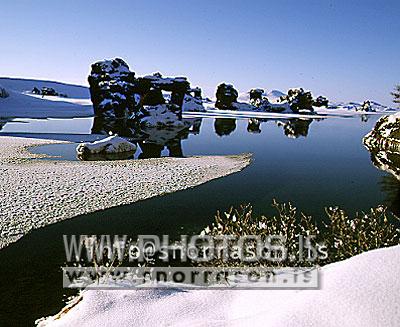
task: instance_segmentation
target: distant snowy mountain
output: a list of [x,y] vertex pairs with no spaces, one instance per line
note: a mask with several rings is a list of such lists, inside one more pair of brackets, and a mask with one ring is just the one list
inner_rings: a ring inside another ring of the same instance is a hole
[[[267,97],[269,101],[269,102],[274,103],[278,102],[281,96],[285,96],[287,94],[278,90],[271,90],[271,91],[266,93],[264,92],[263,96]],[[247,102],[247,104],[250,100],[250,97],[249,92],[243,92],[239,94],[238,99],[239,102]]]
[[273,90],[266,94],[268,100],[273,103],[279,102],[281,96],[286,96],[286,93],[284,93],[278,90]]
[[238,101],[240,102],[244,102],[248,103],[250,100],[249,92],[241,92],[240,94],[239,92]]

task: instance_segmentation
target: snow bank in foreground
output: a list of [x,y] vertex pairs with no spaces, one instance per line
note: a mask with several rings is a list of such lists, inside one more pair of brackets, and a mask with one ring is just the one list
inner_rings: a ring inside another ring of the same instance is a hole
[[243,325],[279,326],[400,326],[400,298],[398,294],[400,290],[400,246],[370,251],[347,260],[326,266],[321,271],[322,286],[320,290],[186,290],[177,289],[149,290],[92,290],[84,291],[80,302],[59,319],[49,318],[39,323],[39,326],[144,326],[168,325],[191,326],[196,325],[219,326],[224,325],[245,326]]

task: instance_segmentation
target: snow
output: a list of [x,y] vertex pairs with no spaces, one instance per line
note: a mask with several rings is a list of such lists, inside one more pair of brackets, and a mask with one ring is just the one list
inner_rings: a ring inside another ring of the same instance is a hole
[[241,326],[247,325],[262,326],[400,326],[400,298],[398,294],[400,290],[400,246],[370,251],[338,263],[328,265],[320,269],[321,287],[317,290],[186,290],[175,284],[175,288],[163,289],[133,290],[86,290],[69,310],[58,319],[52,317],[39,321],[38,326],[155,326],[160,324],[178,326],[220,326],[224,325]]
[[[334,102],[330,102],[329,105],[328,110],[335,110],[360,111],[360,107],[362,107],[363,103],[361,102],[340,102],[336,103]],[[381,104],[375,101],[370,101],[371,109],[372,111],[379,112],[385,112],[396,111],[395,109]]]
[[243,92],[239,93],[238,97],[238,101],[241,102],[245,102],[245,103],[250,101],[250,97],[249,92]]
[[63,83],[61,82],[42,80],[29,79],[13,78],[0,77],[0,84],[7,89],[13,90],[21,93],[25,92],[29,92],[35,87],[40,89],[43,87],[50,87],[55,89],[59,93],[67,94],[69,98],[86,99],[90,98],[90,92],[88,87]]
[[274,103],[276,103],[280,101],[280,97],[285,96],[287,95],[285,93],[278,90],[271,90],[271,91],[267,93],[266,97],[268,98],[269,102]]
[[202,99],[198,99],[190,95],[186,94],[185,94],[182,107],[182,111],[185,112],[189,111],[196,112],[204,112],[205,110]]
[[76,150],[78,155],[87,154],[87,153],[94,154],[103,153],[110,154],[128,152],[132,152],[136,150],[136,145],[127,141],[124,139],[116,135],[113,135],[108,137],[101,140],[96,141],[92,143],[82,143],[77,146]]
[[170,110],[167,105],[163,104],[164,105],[148,106],[144,106],[144,109],[147,113],[147,115],[140,119],[140,123],[144,126],[149,127],[169,127],[167,126],[176,127],[180,127],[184,128],[187,123],[178,118],[178,115]]
[[[9,92],[9,97],[0,100],[0,117],[39,118],[59,118],[82,117],[92,116],[93,112],[89,89],[83,86],[72,85],[56,82],[38,80],[11,78],[0,78],[0,84]],[[69,97],[47,96],[43,96],[32,94],[31,91],[34,87],[40,88],[45,87],[52,87],[59,93],[65,94]]]
[[161,77],[154,75],[147,75],[142,78],[144,79],[151,80],[156,84],[172,84],[175,82],[185,82],[187,81],[186,77]]

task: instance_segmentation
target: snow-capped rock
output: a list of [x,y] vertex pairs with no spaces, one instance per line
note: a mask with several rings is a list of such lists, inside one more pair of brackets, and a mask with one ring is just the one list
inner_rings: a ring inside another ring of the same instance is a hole
[[318,96],[313,102],[313,106],[318,107],[328,107],[329,103],[328,99],[326,97],[322,96]]
[[363,141],[366,146],[371,150],[376,149],[393,151],[400,152],[400,112],[395,114],[381,117],[377,122],[373,129],[364,137]]
[[135,73],[130,71],[128,66],[120,57],[112,60],[105,60],[94,63],[91,67],[91,72],[88,78],[90,87],[91,99],[93,103],[95,114],[99,116],[104,116],[112,119],[119,118],[125,118],[134,115],[138,112],[138,105],[135,100]]
[[203,105],[203,99],[202,101],[201,97],[195,97],[189,94],[185,94],[182,107],[182,111],[185,112],[204,112],[205,110],[204,106]]
[[126,153],[133,153],[136,149],[136,145],[116,135],[113,135],[101,140],[90,143],[82,143],[77,146],[76,150],[78,158],[83,160],[87,159],[92,155],[108,155]]
[[290,106],[290,107],[293,112],[298,112],[303,110],[312,111],[313,111],[313,98],[310,91],[306,91],[305,92],[303,88],[295,88],[293,89],[289,89],[288,92],[287,96],[282,98],[283,101],[287,101]]
[[219,109],[232,109],[232,103],[237,102],[238,96],[238,91],[231,84],[221,83],[217,88],[216,96],[216,100],[215,107]]
[[[92,99],[96,115],[104,117],[108,119],[116,119],[120,118],[138,120],[143,119],[142,125],[175,125],[179,124],[180,117],[182,110],[189,111],[205,111],[202,107],[201,89],[197,88],[191,89],[190,84],[186,77],[164,77],[159,73],[136,78],[135,73],[130,71],[128,66],[122,59],[118,59],[100,61],[92,65],[92,70],[89,77],[89,81]],[[162,124],[163,116],[167,120]],[[173,110],[170,114],[166,110]]]
[[249,100],[250,104],[251,104],[258,107],[261,102],[262,102],[264,93],[264,90],[259,88],[255,88],[257,89],[251,89],[249,92],[250,99]]
[[373,108],[370,100],[367,100],[363,102],[363,104],[356,108],[356,111],[370,112],[374,112],[375,110],[375,108]]
[[140,119],[140,125],[147,127],[180,127],[184,128],[189,126],[181,117],[180,107],[172,104],[162,104],[155,106],[144,106]]
[[[159,95],[166,91],[171,93],[169,97],[169,102],[178,106],[182,107],[185,94],[189,93],[190,89],[190,84],[186,77],[164,77],[159,73],[155,73],[152,75],[147,75],[143,77],[139,77],[136,82],[137,88],[137,92],[145,98],[147,93],[152,92],[159,94]],[[147,103],[144,99],[143,105],[153,105],[162,104],[163,102],[159,101],[159,103]]]

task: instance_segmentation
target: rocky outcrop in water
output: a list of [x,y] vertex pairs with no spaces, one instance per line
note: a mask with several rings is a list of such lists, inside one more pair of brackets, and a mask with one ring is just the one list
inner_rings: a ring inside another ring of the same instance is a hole
[[101,140],[90,143],[81,143],[76,147],[77,157],[81,160],[96,160],[127,159],[130,157],[132,157],[136,150],[136,145],[116,135],[113,135]]
[[250,99],[250,104],[257,107],[259,106],[263,99],[264,90],[259,88],[255,88],[257,89],[251,89],[249,93]]
[[43,87],[40,89],[36,87],[34,87],[31,92],[32,94],[46,96],[52,96],[69,97],[65,94],[59,93],[53,88],[49,87]]
[[356,108],[356,111],[373,112],[377,111],[374,109],[370,100],[366,100],[366,102],[365,100],[361,106]]
[[223,83],[217,86],[216,99],[215,107],[219,109],[234,109],[233,104],[237,102],[238,96],[238,91],[230,84]]
[[291,110],[295,113],[301,111],[299,110],[304,110],[313,111],[313,98],[311,92],[307,91],[304,91],[304,89],[300,88],[296,89],[289,89],[287,95],[287,96],[282,97],[282,101],[286,101],[289,105]]
[[5,98],[9,97],[9,93],[7,92],[5,88],[3,88],[0,84],[0,98]]
[[318,96],[313,102],[313,106],[318,107],[328,107],[329,102],[327,98],[323,96]]
[[248,92],[249,96],[248,102],[238,102],[237,99],[238,99],[237,92],[232,85],[223,83],[218,86],[217,91],[217,99],[215,107],[219,109],[223,109],[243,111],[252,111],[275,112],[282,112],[290,109],[288,103],[271,103],[265,95],[264,90],[259,88],[252,89]]
[[[162,95],[162,91],[169,92],[171,93],[170,99],[170,103],[179,106],[177,107],[182,107],[184,96],[189,92],[190,88],[190,84],[185,77],[173,77],[175,78],[165,77],[165,78],[159,73],[154,73],[156,74],[139,77],[136,82],[139,94],[144,97],[150,92],[160,95],[157,99],[161,100]],[[154,103],[149,104],[144,101],[143,105],[152,105],[163,104],[161,103]]]
[[374,128],[364,137],[363,142],[366,147],[371,151],[384,150],[384,151],[399,152],[400,154],[400,113],[395,114],[381,117],[377,122]]
[[166,125],[170,126],[174,122],[178,125],[182,125],[181,119],[182,110],[193,111],[203,111],[201,95],[201,89],[197,88],[191,89],[188,80],[184,77],[164,77],[159,73],[148,75],[141,77],[136,77],[134,72],[131,72],[128,65],[122,59],[118,59],[100,61],[93,64],[91,72],[88,78],[93,106],[96,117],[102,117],[109,120],[120,119],[125,119],[136,120],[144,125],[154,124],[154,126]]
[[126,118],[134,116],[138,113],[140,97],[138,97],[136,84],[135,73],[130,71],[128,65],[121,58],[115,58],[117,59],[100,61],[92,64],[90,73],[88,80],[90,87],[91,98],[96,116],[106,117],[111,119],[122,118]]
[[184,112],[188,111],[199,112],[204,112],[205,110],[203,103],[204,101],[202,97],[202,90],[198,87],[195,88],[187,90],[189,91],[185,94],[182,107],[182,111]]
[[363,142],[371,154],[371,160],[374,166],[382,170],[390,173],[398,180],[400,180],[400,113],[381,117],[377,122],[374,128],[364,137]]

